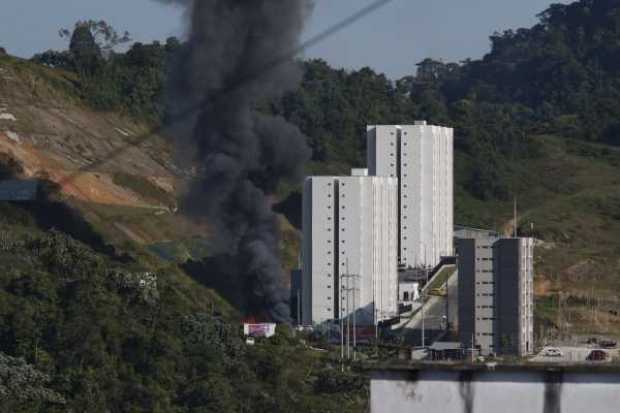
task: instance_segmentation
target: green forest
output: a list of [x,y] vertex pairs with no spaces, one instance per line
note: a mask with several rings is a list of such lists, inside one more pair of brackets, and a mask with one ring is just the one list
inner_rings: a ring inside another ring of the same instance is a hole
[[[214,291],[199,286],[177,265],[166,262],[136,247],[121,251],[109,246],[74,210],[48,198],[37,205],[0,204],[0,256],[6,270],[0,280],[0,409],[15,412],[264,412],[321,412],[360,411],[367,401],[367,381],[358,373],[341,373],[329,356],[310,350],[283,325],[274,339],[246,347],[239,330],[239,314]],[[543,240],[567,244],[565,255],[551,251],[540,265],[544,273],[555,271],[567,256],[579,257],[583,250],[609,264],[611,255],[619,253],[620,201],[617,178],[620,155],[620,75],[620,2],[613,0],[580,0],[568,5],[555,4],[540,14],[538,23],[532,27],[493,34],[490,51],[482,59],[451,63],[427,59],[411,66],[411,75],[395,80],[368,68],[353,71],[333,68],[323,60],[298,61],[304,72],[300,87],[279,101],[257,102],[258,109],[278,114],[295,124],[306,135],[313,154],[307,173],[341,173],[365,164],[365,125],[370,124],[404,124],[420,119],[455,128],[457,223],[497,228],[510,213],[513,196],[528,197],[522,208],[533,210],[527,218],[546,222],[530,230]],[[86,21],[63,33],[70,42],[66,51],[47,51],[32,57],[32,63],[62,70],[74,83],[84,104],[99,111],[115,111],[147,121],[155,129],[167,120],[170,110],[165,106],[166,78],[184,44],[175,38],[149,44],[131,43],[129,33],[119,34],[104,22]],[[299,214],[299,187],[282,193],[291,200],[287,214],[292,223]],[[42,216],[51,212],[62,225],[50,224]],[[600,286],[618,292],[617,279]],[[613,273],[603,265],[601,280]],[[121,44],[129,45],[126,52],[116,51]],[[543,322],[549,323],[553,316],[550,311]]]

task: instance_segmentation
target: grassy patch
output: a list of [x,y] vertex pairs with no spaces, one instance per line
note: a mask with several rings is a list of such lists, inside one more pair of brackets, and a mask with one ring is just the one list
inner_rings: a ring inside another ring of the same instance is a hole
[[446,283],[448,279],[452,276],[456,270],[456,266],[448,266],[443,269],[434,277],[426,291],[430,291],[434,289],[443,287]]
[[113,180],[114,184],[126,188],[147,199],[159,202],[161,204],[168,207],[175,205],[175,200],[173,196],[146,178],[139,176],[120,172],[118,172],[113,175]]

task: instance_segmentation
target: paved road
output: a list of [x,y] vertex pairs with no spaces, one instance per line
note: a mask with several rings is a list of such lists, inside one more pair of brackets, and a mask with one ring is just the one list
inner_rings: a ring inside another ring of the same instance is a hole
[[[445,331],[445,322],[443,318],[448,310],[449,316],[449,322],[456,326],[457,320],[458,306],[458,272],[455,271],[448,280],[448,293],[447,297],[435,296],[430,296],[424,305],[424,317],[425,339],[427,345],[431,343],[435,337],[437,337]],[[402,327],[406,342],[410,344],[417,345],[421,345],[422,315],[422,311],[418,310],[412,317],[407,320],[403,320],[398,327]]]
[[[559,348],[562,353],[562,357],[549,357],[542,355],[543,351],[529,360],[535,362],[554,363],[565,363],[586,362],[587,357],[593,349],[598,348],[594,346],[584,346],[580,347],[568,346],[559,346],[553,348]],[[619,349],[604,349],[610,356],[614,358],[618,357]]]

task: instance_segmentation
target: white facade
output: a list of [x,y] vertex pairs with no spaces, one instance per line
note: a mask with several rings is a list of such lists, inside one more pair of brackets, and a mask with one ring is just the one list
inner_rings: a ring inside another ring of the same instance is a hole
[[399,182],[399,263],[408,267],[434,266],[439,263],[441,256],[453,256],[453,129],[439,126],[428,125],[424,122],[416,122],[415,125],[398,126],[394,125],[367,126],[368,156],[369,175],[397,177]]
[[407,281],[401,281],[399,284],[399,302],[402,302],[404,304],[409,304],[420,299],[420,289],[419,282]]
[[398,182],[396,178],[372,177],[360,175],[345,177],[308,177],[304,184],[303,207],[303,286],[302,311],[304,324],[318,324],[355,313],[358,323],[368,325],[397,315],[397,199]]
[[520,245],[519,249],[520,253],[519,279],[520,285],[520,319],[520,331],[521,337],[519,341],[519,353],[524,355],[533,353],[534,335],[534,292],[533,288],[534,274],[534,238],[519,238]]

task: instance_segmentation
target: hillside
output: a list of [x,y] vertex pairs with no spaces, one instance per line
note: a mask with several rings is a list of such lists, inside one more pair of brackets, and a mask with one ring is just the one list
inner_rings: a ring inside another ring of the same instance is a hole
[[[330,354],[310,350],[283,327],[275,340],[246,348],[239,335],[238,322],[245,308],[236,288],[214,291],[227,276],[209,267],[209,224],[190,220],[177,205],[191,171],[175,163],[172,148],[175,137],[148,134],[165,120],[168,112],[161,104],[168,64],[184,45],[171,38],[166,44],[132,45],[127,53],[115,54],[86,71],[76,68],[64,52],[49,52],[30,61],[0,55],[0,171],[2,177],[39,178],[45,187],[41,199],[31,202],[0,202],[0,261],[6,269],[0,280],[0,362],[16,381],[0,383],[2,410],[20,411],[250,411],[248,400],[255,402],[252,411],[361,411],[367,395],[365,381],[354,375],[339,373]],[[355,71],[338,70],[319,60],[299,62],[305,72],[300,88],[277,101],[261,102],[259,110],[281,115],[304,131],[313,154],[306,173],[349,173],[349,168],[365,165],[365,124],[403,124],[419,119],[455,127],[456,223],[510,232],[514,197],[519,203],[518,232],[539,239],[536,255],[536,336],[540,343],[562,336],[604,334],[620,337],[618,298],[620,291],[620,154],[616,129],[620,75],[610,62],[620,51],[616,22],[620,7],[609,0],[582,0],[566,6],[554,6],[542,14],[540,23],[532,28],[498,34],[492,37],[492,50],[483,59],[454,64],[425,60],[416,74],[394,81],[368,68]],[[301,202],[300,185],[280,186],[272,199],[281,215],[281,250],[286,270],[295,267],[299,253]]]
[[188,173],[174,164],[169,143],[160,136],[150,136],[143,144],[133,144],[151,128],[153,123],[112,110],[103,112],[92,109],[82,95],[79,76],[71,72],[47,67],[4,55],[0,59],[0,170],[3,178],[38,178],[42,184],[37,200],[17,202],[0,201],[0,262],[5,270],[0,280],[0,410],[17,412],[120,411],[129,412],[206,412],[273,411],[360,411],[367,400],[366,381],[358,376],[336,371],[331,355],[310,350],[283,325],[276,338],[248,348],[240,336],[240,311],[207,285],[217,274],[188,275],[176,262],[208,254],[208,227],[185,218],[176,208],[177,195]]
[[[320,60],[302,62],[305,74],[300,88],[279,101],[262,104],[260,109],[282,115],[306,133],[313,154],[306,173],[348,173],[349,167],[365,165],[365,124],[406,123],[419,119],[454,126],[456,154],[456,219],[459,224],[504,229],[510,225],[513,198],[518,198],[521,232],[528,235],[533,221],[535,235],[544,242],[537,269],[537,289],[543,324],[537,333],[546,335],[589,329],[590,334],[614,328],[613,298],[617,290],[617,185],[618,165],[613,131],[614,111],[619,107],[615,92],[620,76],[610,63],[620,38],[614,27],[620,6],[609,0],[582,1],[546,9],[534,27],[494,34],[490,52],[481,59],[449,64],[428,59],[418,65],[417,74],[393,81],[367,67],[358,71],[337,70]],[[208,255],[207,227],[188,224],[182,215],[166,211],[174,202],[173,189],[182,184],[182,172],[175,169],[166,140],[155,136],[108,163],[90,167],[71,181],[84,183],[81,192],[63,185],[68,201],[84,211],[85,215],[112,243],[132,242],[148,246],[161,256],[177,260]],[[137,136],[166,115],[160,101],[167,66],[184,45],[171,38],[165,44],[133,45],[126,54],[117,54],[88,76],[78,75],[66,61],[54,70],[32,65],[36,76],[49,78],[56,94],[65,93],[61,99],[40,99],[52,108],[59,100],[73,119],[99,119],[81,129],[94,132],[87,140],[94,145],[109,141],[111,150],[133,138],[114,129]],[[275,207],[300,229],[300,187],[282,187],[278,192],[281,202]],[[285,230],[282,246],[287,269],[296,265],[300,235],[283,220]],[[78,168],[86,162],[73,139],[75,149],[53,149],[66,169]],[[90,185],[107,185],[102,193],[110,200],[96,200]],[[20,96],[31,96],[28,78],[33,74],[22,76]],[[559,291],[566,293],[562,300],[566,321],[557,316]],[[133,121],[144,113],[148,122]],[[12,120],[0,120],[1,125],[14,125]],[[66,136],[82,136],[73,129]],[[44,62],[64,61],[47,57]],[[98,148],[95,156],[106,156]]]
[[[115,112],[96,112],[89,109],[81,98],[76,85],[79,81],[75,74],[66,71],[50,69],[7,56],[0,58],[0,151],[19,164],[22,178],[37,177],[58,183],[63,199],[83,212],[90,222],[105,234],[110,242],[119,243],[129,240],[145,245],[202,235],[206,229],[196,227],[173,213],[176,209],[176,192],[182,171],[172,162],[170,145],[160,136],[147,134],[152,125]],[[148,138],[138,146],[133,144],[134,140],[140,140],[145,133]]]

